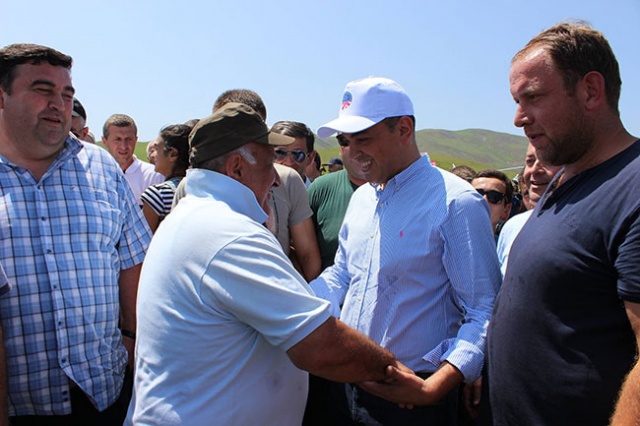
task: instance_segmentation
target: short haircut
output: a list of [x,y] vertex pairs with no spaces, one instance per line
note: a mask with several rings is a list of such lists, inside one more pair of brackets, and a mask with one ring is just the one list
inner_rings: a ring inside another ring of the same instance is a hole
[[617,60],[607,40],[602,33],[591,28],[587,23],[579,21],[574,23],[561,23],[546,30],[536,36],[521,50],[512,58],[512,64],[532,50],[541,47],[549,53],[557,70],[563,74],[565,88],[569,94],[573,95],[577,82],[590,72],[595,71],[604,76],[607,101],[612,110],[619,116],[618,104],[621,90],[621,79]]
[[271,128],[272,132],[296,138],[304,138],[306,142],[307,153],[311,153],[314,149],[314,135],[310,128],[303,123],[291,121],[278,121]]
[[137,127],[135,122],[130,116],[123,114],[112,114],[105,122],[103,128],[103,136],[108,139],[109,133],[109,129],[111,126],[122,127],[127,127],[132,126],[137,136]]
[[[395,117],[388,117],[382,120],[382,121],[388,129],[390,131],[394,131],[399,121],[403,116],[397,116]],[[408,116],[411,120],[413,125],[414,132],[415,130],[415,116],[411,115]]]
[[15,70],[17,66],[24,64],[31,64],[35,65],[46,62],[54,66],[61,66],[67,69],[71,69],[73,61],[71,57],[49,47],[33,44],[13,44],[0,49],[0,86],[5,91],[10,94],[11,90],[11,86],[15,78]]
[[465,180],[470,183],[478,172],[469,166],[465,165],[461,165],[453,168],[451,171],[453,174]]
[[193,127],[182,124],[176,124],[174,125],[169,125],[163,128],[160,132],[160,137],[164,143],[164,151],[168,151],[172,149],[176,149],[178,153],[177,168],[186,169],[189,167],[189,135]]
[[494,178],[503,181],[505,185],[505,204],[511,203],[513,198],[513,185],[510,179],[502,172],[498,170],[492,169],[487,169],[479,172],[475,175],[473,179],[480,178]]
[[228,103],[235,102],[245,104],[253,109],[261,116],[264,121],[266,121],[267,114],[266,107],[261,97],[254,91],[246,89],[233,89],[223,92],[216,100],[213,106],[212,113]]

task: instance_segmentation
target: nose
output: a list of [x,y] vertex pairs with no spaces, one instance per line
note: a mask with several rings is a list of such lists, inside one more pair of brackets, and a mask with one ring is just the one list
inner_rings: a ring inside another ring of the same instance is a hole
[[519,128],[522,127],[527,124],[530,124],[531,121],[529,116],[525,111],[523,107],[519,104],[518,104],[515,115],[514,120],[514,125]]
[[292,167],[294,164],[293,157],[292,159],[292,154],[289,152],[280,163],[287,166]]

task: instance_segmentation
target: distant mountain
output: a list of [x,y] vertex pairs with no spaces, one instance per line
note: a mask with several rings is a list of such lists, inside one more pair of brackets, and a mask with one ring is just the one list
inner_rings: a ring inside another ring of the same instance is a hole
[[[439,166],[447,170],[451,169],[452,165],[467,165],[479,171],[488,168],[504,169],[522,166],[528,144],[526,137],[480,129],[471,129],[456,131],[452,131],[436,129],[424,129],[416,132],[416,138],[418,146],[421,152],[427,152],[432,160],[436,161]],[[338,145],[334,137],[325,139],[316,138],[316,148],[321,152],[325,150],[333,151]],[[509,175],[515,174],[518,170],[514,170]]]

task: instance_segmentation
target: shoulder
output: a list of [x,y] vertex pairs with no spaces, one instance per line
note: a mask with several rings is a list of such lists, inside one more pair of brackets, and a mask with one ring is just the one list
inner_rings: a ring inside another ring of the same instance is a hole
[[286,198],[290,200],[300,198],[302,194],[306,195],[307,189],[300,175],[294,170],[288,167],[277,164],[274,165],[280,180],[280,185],[274,188],[274,191],[285,194]]

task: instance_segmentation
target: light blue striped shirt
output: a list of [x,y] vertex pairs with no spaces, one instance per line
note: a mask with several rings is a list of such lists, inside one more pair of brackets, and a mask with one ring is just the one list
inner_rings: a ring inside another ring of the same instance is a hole
[[339,237],[339,246],[334,266],[326,269],[311,285],[317,295],[331,301],[334,315],[394,353],[399,360],[413,370],[432,372],[445,360],[457,367],[469,382],[478,378],[483,365],[486,329],[501,279],[488,208],[482,197],[467,183],[452,174],[432,166],[426,154],[386,183],[383,190],[379,185],[363,185],[353,194]]
[[0,299],[9,382],[9,415],[58,415],[71,413],[69,379],[73,379],[92,400],[99,410],[104,410],[119,397],[128,356],[118,328],[119,314],[119,272],[142,262],[151,234],[122,171],[108,152],[91,144],[83,145],[75,137],[67,137],[64,148],[38,182],[28,170],[0,157],[0,260],[11,283],[11,290]]

